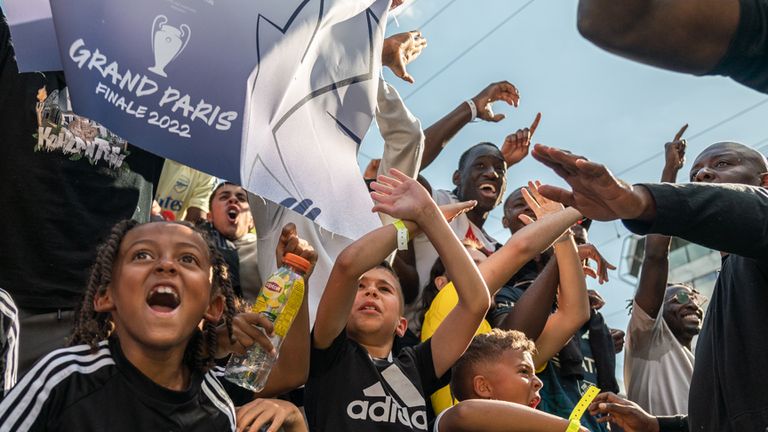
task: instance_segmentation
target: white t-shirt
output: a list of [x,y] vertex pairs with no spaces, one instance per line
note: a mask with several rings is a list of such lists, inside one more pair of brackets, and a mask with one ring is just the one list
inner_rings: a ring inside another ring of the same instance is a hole
[[684,414],[688,414],[688,396],[694,364],[694,355],[690,350],[679,343],[663,318],[663,310],[660,310],[656,319],[652,318],[633,301],[633,309],[628,327],[625,351],[624,374],[628,398],[637,403],[644,409],[657,416]]

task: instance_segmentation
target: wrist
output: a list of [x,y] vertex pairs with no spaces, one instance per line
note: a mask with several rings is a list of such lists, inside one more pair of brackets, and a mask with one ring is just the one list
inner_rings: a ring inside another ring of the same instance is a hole
[[468,122],[472,122],[473,121],[477,118],[478,114],[478,106],[476,101],[472,99],[469,99],[465,101],[463,105],[469,110],[469,118]]
[[656,208],[655,201],[649,190],[644,185],[635,185],[633,188],[633,192],[636,197],[636,207],[633,211],[631,216],[625,219],[638,220],[651,223],[656,217]]

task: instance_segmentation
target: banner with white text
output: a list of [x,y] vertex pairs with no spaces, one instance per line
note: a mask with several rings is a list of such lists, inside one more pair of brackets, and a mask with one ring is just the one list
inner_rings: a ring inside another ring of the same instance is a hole
[[370,211],[372,204],[358,169],[355,153],[371,122],[375,106],[381,47],[389,0],[131,0],[68,0],[51,2],[59,48],[74,112],[99,122],[133,144],[208,173],[243,185],[250,191],[299,212],[329,230],[355,239],[380,223]]

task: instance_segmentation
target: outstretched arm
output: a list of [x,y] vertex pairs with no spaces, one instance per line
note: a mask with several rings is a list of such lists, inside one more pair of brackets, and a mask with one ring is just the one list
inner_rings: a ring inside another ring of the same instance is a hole
[[[543,195],[568,205],[573,205],[585,216],[597,220],[608,220],[623,219],[628,229],[639,234],[655,233],[676,236],[709,248],[746,257],[763,259],[768,251],[768,228],[764,215],[768,213],[768,175],[763,175],[763,187],[734,184],[650,184],[633,187],[615,178],[606,167],[561,150],[536,144],[533,151],[533,157],[551,168],[571,186],[571,191],[551,186],[543,186],[539,189]],[[730,218],[734,209],[738,209],[739,218],[738,223],[722,223],[725,219]]]
[[550,315],[536,342],[537,351],[534,357],[534,362],[537,369],[541,367],[553,356],[562,349],[565,344],[584,323],[589,319],[590,311],[585,279],[576,245],[571,235],[566,235],[554,245],[555,255],[558,265],[560,285],[557,310]]
[[[459,106],[425,130],[425,146],[420,171],[424,169],[432,163],[452,138],[465,126],[472,120],[472,112],[467,102],[462,102]],[[503,101],[512,106],[517,106],[519,102],[519,94],[515,86],[506,81],[491,84],[471,99],[477,108],[477,117],[483,120],[491,122],[499,122],[506,117],[502,114],[493,114],[491,103],[498,101]]]
[[607,0],[580,0],[578,7],[578,29],[583,36],[600,47],[616,54],[651,65],[682,72],[701,74],[711,72],[724,56],[738,27],[740,11],[739,0],[634,0],[618,2]]
[[435,248],[443,261],[447,272],[455,276],[453,281],[458,297],[458,303],[438,328],[432,338],[432,356],[436,376],[441,376],[447,372],[466,349],[489,307],[490,299],[487,289],[478,269],[428,193],[418,182],[393,169],[390,173],[392,177],[380,176],[377,182],[371,185],[375,192],[371,195],[376,203],[374,210],[381,211],[395,217],[414,220],[424,232]]
[[[669,264],[668,256],[671,238],[667,236],[657,235],[647,235],[645,242],[645,252],[637,290],[634,299],[636,304],[651,317],[655,318],[662,306],[666,289]],[[661,182],[675,183],[678,172],[684,166],[686,142],[681,139],[684,132],[687,128],[687,124],[681,128],[673,141],[665,144],[665,164],[661,178]]]
[[[569,421],[565,419],[522,405],[503,401],[475,399],[463,401],[446,411],[439,421],[435,430],[437,432],[472,432],[476,431],[497,432],[561,432],[569,428]],[[579,427],[578,432],[586,432],[587,428]]]

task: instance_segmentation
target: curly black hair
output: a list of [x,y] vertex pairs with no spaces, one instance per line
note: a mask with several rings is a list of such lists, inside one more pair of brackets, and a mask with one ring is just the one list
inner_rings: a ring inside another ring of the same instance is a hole
[[[122,241],[127,232],[142,224],[132,220],[124,220],[117,223],[112,229],[105,242],[98,247],[94,264],[91,269],[83,299],[75,315],[75,321],[69,345],[88,344],[95,352],[99,342],[108,338],[112,331],[111,314],[94,310],[94,299],[99,295],[103,295],[112,280],[114,264]],[[232,334],[232,320],[237,311],[227,266],[224,259],[205,232],[185,222],[149,222],[153,223],[170,223],[183,225],[192,229],[201,236],[207,245],[213,273],[211,295],[222,294],[225,299],[225,311],[222,319],[227,329],[230,338]],[[183,361],[192,369],[205,372],[213,366],[217,345],[216,323],[206,321],[203,331],[197,330],[188,344]]]

